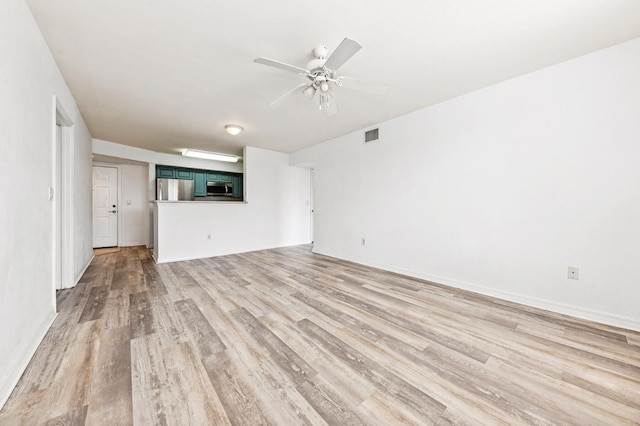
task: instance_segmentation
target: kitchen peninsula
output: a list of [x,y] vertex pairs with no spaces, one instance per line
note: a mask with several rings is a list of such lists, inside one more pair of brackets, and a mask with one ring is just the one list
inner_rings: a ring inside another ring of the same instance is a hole
[[[203,249],[210,255],[221,254],[216,248],[222,238],[227,241],[231,239],[231,235],[226,235],[226,227],[218,225],[228,223],[230,217],[235,217],[240,213],[228,211],[231,204],[244,204],[243,173],[237,173],[156,165],[156,199],[152,204],[154,229],[153,234],[154,246],[152,251],[156,262],[160,263],[168,261],[200,257]],[[191,233],[190,243],[183,246],[180,242]],[[201,221],[205,222],[206,226],[189,227]],[[198,240],[205,241],[204,246],[198,245]]]
[[246,202],[202,201],[153,201],[153,243],[152,253],[156,262],[161,263],[209,257],[243,251],[242,247],[251,236],[245,235],[246,222],[250,208]]

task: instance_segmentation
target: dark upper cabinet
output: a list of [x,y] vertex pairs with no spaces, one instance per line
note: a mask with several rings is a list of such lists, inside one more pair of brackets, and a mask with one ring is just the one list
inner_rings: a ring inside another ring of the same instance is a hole
[[233,175],[232,177],[231,175],[231,180],[233,187],[232,193],[233,197],[237,198],[241,198],[242,197],[243,189],[243,185],[242,176],[240,175]]
[[207,181],[212,182],[232,182],[231,177],[232,176],[223,172],[207,172]]
[[202,171],[194,171],[193,175],[194,177],[194,196],[207,196],[206,191],[207,189],[206,184],[207,180],[207,176],[206,172]]
[[175,178],[175,168],[171,167],[163,166],[157,166],[156,169],[156,177],[159,178]]
[[193,173],[195,172],[191,169],[175,169],[175,178],[179,179],[192,180],[194,179]]

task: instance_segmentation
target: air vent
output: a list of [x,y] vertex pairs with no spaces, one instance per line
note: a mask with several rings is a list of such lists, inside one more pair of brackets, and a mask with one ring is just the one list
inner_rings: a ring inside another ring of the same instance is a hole
[[377,140],[379,139],[379,129],[377,128],[365,132],[365,143]]

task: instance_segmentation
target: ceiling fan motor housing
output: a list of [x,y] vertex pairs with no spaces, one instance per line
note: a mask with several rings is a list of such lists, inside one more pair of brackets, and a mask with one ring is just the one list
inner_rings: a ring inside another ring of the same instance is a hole
[[323,45],[319,45],[313,49],[313,54],[316,58],[321,59],[325,59],[327,55],[328,51],[327,47]]
[[309,70],[310,74],[313,74],[319,71],[323,70],[326,59],[324,58],[317,58],[312,60],[307,64],[306,68]]

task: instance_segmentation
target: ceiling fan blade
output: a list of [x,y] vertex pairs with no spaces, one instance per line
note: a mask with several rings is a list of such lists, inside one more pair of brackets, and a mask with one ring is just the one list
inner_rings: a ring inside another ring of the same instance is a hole
[[363,47],[359,43],[346,37],[328,58],[323,66],[335,72],[348,60]]
[[366,91],[373,94],[379,95],[383,95],[387,93],[389,87],[386,85],[381,83],[371,82],[350,77],[342,76],[338,78],[337,77],[336,82],[338,86],[356,89]]
[[309,71],[303,68],[281,62],[266,58],[261,57],[254,59],[254,62],[281,69],[303,75],[307,75]]
[[321,97],[321,103],[320,107],[327,115],[331,116],[337,113],[338,111],[337,106],[333,97],[332,93],[327,93],[329,94],[323,95]]
[[298,91],[304,87],[308,86],[310,84],[306,83],[304,83],[297,86],[291,90],[287,92],[275,100],[270,103],[269,106],[271,108],[277,108],[281,104],[284,99]]

